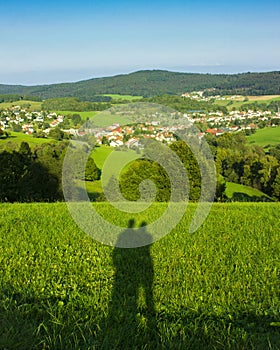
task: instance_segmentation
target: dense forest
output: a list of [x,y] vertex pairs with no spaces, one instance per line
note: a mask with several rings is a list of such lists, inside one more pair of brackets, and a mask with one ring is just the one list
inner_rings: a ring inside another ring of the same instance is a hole
[[129,74],[119,75],[111,77],[98,78],[72,83],[67,83],[47,85],[30,86],[14,85],[0,85],[0,94],[13,94],[37,96],[43,99],[62,97],[76,97],[86,101],[99,102],[108,102],[109,99],[103,99],[99,96],[96,101],[96,96],[101,94],[118,94],[137,95],[145,97],[150,97],[165,94],[179,94],[196,90],[217,89],[208,91],[208,94],[229,94],[252,95],[280,94],[280,71],[261,73],[223,74],[201,74],[172,72],[160,70],[145,71],[140,71]]
[[0,103],[5,102],[13,102],[21,100],[35,101],[41,101],[41,98],[40,98],[36,96],[28,95],[10,94],[1,94],[0,97]]

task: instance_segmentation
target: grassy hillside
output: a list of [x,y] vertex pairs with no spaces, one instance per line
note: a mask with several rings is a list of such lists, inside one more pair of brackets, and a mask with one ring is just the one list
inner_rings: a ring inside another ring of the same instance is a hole
[[249,143],[252,144],[254,143],[264,147],[265,146],[269,145],[274,146],[272,145],[280,144],[280,127],[276,127],[272,128],[271,127],[269,128],[265,128],[257,130],[256,133],[251,135],[247,138]]
[[[14,349],[208,349],[280,349],[279,268],[280,241],[279,222],[280,204],[215,204],[206,222],[195,234],[190,235],[187,231],[195,206],[190,205],[181,223],[166,237],[150,246],[136,249],[119,249],[101,245],[80,231],[70,217],[65,204],[0,204],[0,257],[1,261],[0,286],[0,349]],[[138,227],[142,221],[150,222],[151,218],[159,216],[164,209],[164,204],[153,205],[151,211],[140,214],[118,214],[107,204],[95,204],[96,209],[110,221],[125,227],[129,219],[134,218]]]
[[226,193],[227,197],[233,201],[242,202],[248,202],[255,201],[253,202],[266,201],[272,201],[272,199],[268,196],[262,192],[254,188],[230,182],[226,182]]
[[8,145],[12,143],[17,145],[19,146],[21,142],[28,142],[31,148],[44,143],[49,143],[58,142],[51,138],[35,138],[31,135],[27,135],[23,133],[19,132],[11,132],[11,136],[8,138],[0,138],[0,149],[1,147],[5,147]]
[[[114,148],[112,147],[105,146],[95,147],[91,155],[99,169],[102,169],[106,159],[113,151],[114,153]],[[121,162],[127,160],[127,161],[131,159],[131,155],[135,155],[135,151],[131,150],[127,150],[125,151],[116,151],[114,158],[111,158],[110,163],[110,167],[115,168],[115,170],[119,163]],[[90,182],[91,181],[86,182],[86,187],[90,197],[95,199],[96,194],[101,194],[99,193],[103,192],[101,179],[96,181]],[[103,180],[105,184],[105,186],[109,179],[108,178]],[[122,169],[125,170],[128,166],[128,165]]]
[[18,100],[20,101],[8,102],[4,102],[0,103],[0,109],[5,109],[10,108],[14,106],[20,106],[23,108],[33,111],[40,111],[41,109],[42,102],[33,101],[25,100]]
[[88,117],[91,120],[93,120],[95,125],[98,126],[102,127],[111,125],[115,123],[124,124],[130,123],[130,119],[124,116],[118,116],[117,120],[116,117],[111,115],[111,114],[106,115],[106,114],[103,110],[102,112],[96,111],[83,111],[85,112],[79,111],[57,111],[57,110],[54,112],[64,115],[68,115],[79,114],[84,122]]
[[216,88],[220,94],[263,95],[280,95],[280,72],[256,73],[230,74],[205,74],[183,73],[171,72],[160,70],[154,70],[150,71],[146,70],[112,77],[98,78],[72,83],[68,83],[36,86],[26,86],[0,85],[0,94],[19,94],[34,95],[44,99],[59,97],[78,97],[86,99],[95,95],[108,94],[114,94],[140,96],[152,96],[166,94],[179,94],[186,92],[210,88]]
[[121,100],[121,101],[123,100],[132,102],[133,101],[137,100],[142,99],[142,96],[123,95],[117,94],[103,94],[103,96],[107,96],[112,98],[112,100],[116,101]]
[[109,154],[114,151],[114,148],[112,147],[105,146],[95,147],[92,153],[92,157],[99,168],[102,169],[104,163]]
[[248,101],[243,97],[239,98],[235,100],[215,100],[215,104],[221,106],[225,106],[229,109],[227,110],[231,110],[235,109],[238,110],[242,107],[240,106],[244,106],[248,105],[249,106],[249,108],[252,103],[257,103],[257,106],[264,103],[267,105],[272,102],[276,101],[280,101],[280,96],[278,95],[266,95],[262,96],[247,96]]
[[90,119],[100,112],[94,111],[79,111],[59,110],[55,110],[56,113],[64,116],[76,114],[79,114],[84,122],[87,118],[91,118]]
[[[247,97],[250,103],[251,102],[256,102],[263,101],[267,102],[278,101],[280,100],[280,96],[278,95],[265,95],[261,96],[249,96]],[[239,99],[243,100],[242,98]]]

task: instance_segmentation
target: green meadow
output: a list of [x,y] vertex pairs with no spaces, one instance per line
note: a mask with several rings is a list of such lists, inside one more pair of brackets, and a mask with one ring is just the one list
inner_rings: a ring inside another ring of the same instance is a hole
[[118,124],[124,125],[130,122],[130,119],[123,116],[118,116],[117,120],[116,117],[110,114],[103,111],[83,111],[85,112],[79,111],[56,111],[58,110],[54,111],[58,114],[60,114],[66,116],[68,115],[79,114],[84,122],[88,118],[94,122],[95,126],[99,127],[103,127],[111,125],[115,123],[120,123]]
[[[249,203],[214,204],[206,222],[193,234],[187,233],[196,205],[189,205],[181,222],[165,237],[149,246],[131,249],[123,249],[106,246],[94,240],[82,232],[72,219],[64,203],[49,204],[0,204],[0,349],[154,349],[279,349],[280,340],[279,259],[280,252],[279,203]],[[148,223],[161,216],[166,207],[164,203],[153,204],[150,210],[139,214],[119,213],[107,203],[97,203],[93,206],[105,219],[126,228],[129,220],[134,219],[136,228],[144,221]]]
[[79,114],[84,122],[87,118],[91,118],[93,117],[100,112],[92,111],[81,111],[75,112],[77,111],[68,111],[70,110],[57,111],[57,110],[53,112],[57,112],[55,113],[65,116],[69,115],[78,114]]
[[[99,169],[102,169],[107,157],[111,155],[110,162],[110,169],[116,169],[121,161],[128,161],[137,154],[132,150],[128,150],[116,151],[113,147],[103,146],[95,147],[91,155]],[[86,182],[86,188],[89,194],[90,195],[94,196],[94,194],[99,194],[103,192],[101,179],[93,182],[89,181]],[[105,177],[104,181],[105,185],[107,184],[109,179]],[[129,165],[129,162],[123,169],[127,169]]]
[[40,111],[42,102],[33,101],[25,100],[18,100],[20,101],[8,102],[4,102],[0,103],[0,109],[5,109],[10,108],[16,106],[20,106],[23,108],[25,108],[32,111]]
[[91,155],[97,165],[101,170],[106,159],[114,150],[114,148],[113,147],[105,146],[101,145],[103,146],[95,147]]
[[280,144],[280,127],[266,127],[268,128],[258,129],[255,134],[253,134],[248,137],[247,138],[249,143],[252,144],[256,144],[264,147],[269,145],[272,146],[278,144]]
[[264,103],[268,104],[274,101],[278,101],[280,100],[280,96],[278,95],[266,95],[264,96],[248,96],[248,101],[245,100],[245,97],[240,98],[235,100],[215,100],[215,104],[218,105],[222,106],[226,106],[230,111],[234,109],[234,108],[238,110],[242,105],[251,104],[255,102],[258,103]]
[[116,94],[103,94],[103,96],[107,96],[112,98],[113,100],[118,101],[122,100],[131,101],[129,102],[137,100],[144,98],[141,96],[124,95]]
[[238,202],[255,201],[273,201],[269,196],[262,192],[257,189],[239,184],[230,182],[226,182],[226,192],[225,190],[226,195],[230,200]]
[[57,142],[56,140],[49,138],[36,138],[31,135],[28,135],[21,132],[10,132],[11,136],[7,138],[0,138],[0,147],[9,147],[9,145],[14,144],[18,145],[18,146],[23,142],[27,142],[30,146],[32,148],[36,147],[38,145],[46,143],[53,143]]
[[108,113],[105,112],[107,111],[103,111],[97,113],[92,120],[96,126],[102,127],[106,127],[116,123],[121,125],[125,125],[131,123],[131,119],[128,117],[122,116],[120,115],[116,117],[116,116],[111,114],[110,112]]

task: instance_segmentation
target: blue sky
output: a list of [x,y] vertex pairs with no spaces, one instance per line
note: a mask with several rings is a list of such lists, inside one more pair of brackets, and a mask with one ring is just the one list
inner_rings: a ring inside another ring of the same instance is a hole
[[216,0],[210,1],[166,0],[120,1],[52,1],[13,1],[0,3],[0,83],[25,84],[51,83],[65,81],[72,81],[129,72],[142,69],[166,69],[175,71],[221,73],[231,73],[249,71],[259,71],[280,70],[280,0],[255,1],[247,0],[228,3]]

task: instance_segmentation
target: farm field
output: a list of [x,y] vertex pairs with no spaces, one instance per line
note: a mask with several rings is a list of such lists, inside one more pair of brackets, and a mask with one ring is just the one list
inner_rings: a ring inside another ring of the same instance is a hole
[[106,111],[102,111],[104,112],[97,112],[97,113],[92,120],[96,126],[103,127],[109,126],[117,123],[121,125],[125,125],[129,123],[131,123],[131,119],[129,117],[121,116],[117,116],[117,118],[113,115],[109,113],[107,115]]
[[250,104],[254,102],[265,103],[269,104],[270,102],[274,101],[278,101],[280,100],[280,96],[278,95],[266,95],[262,96],[247,96],[248,100],[249,101],[244,101],[245,97],[244,95],[243,97],[233,100],[215,100],[215,105],[226,106],[230,112],[234,108],[238,110],[242,105]]
[[[49,204],[0,204],[0,211],[0,349],[9,349],[218,349],[279,349],[280,339],[279,276],[280,233],[279,225],[280,203],[247,203],[214,204],[209,216],[201,228],[195,234],[188,234],[188,227],[197,205],[189,205],[185,215],[180,223],[164,238],[150,246],[134,249],[122,249],[105,246],[93,240],[78,229],[67,210],[65,203]],[[150,210],[139,214],[119,213],[107,203],[95,203],[94,208],[108,220],[125,228],[129,220],[134,219],[136,228],[144,221],[148,223],[160,216],[165,208],[165,203],[153,204]]]
[[[248,100],[252,102],[256,101],[268,101],[270,102],[274,100],[280,100],[280,95],[263,95],[259,96],[247,96]],[[243,101],[245,97],[244,96],[237,99],[235,100],[238,101]]]
[[93,117],[100,112],[92,111],[77,111],[79,112],[73,111],[60,111],[56,110],[52,112],[56,112],[56,113],[64,116],[76,114],[79,114],[84,122],[87,118],[91,118]]
[[18,100],[20,101],[8,102],[4,102],[0,103],[0,109],[4,109],[13,107],[14,106],[21,106],[32,111],[40,111],[42,102],[31,101],[27,100]]
[[258,129],[255,134],[253,134],[247,137],[248,143],[252,144],[256,144],[264,147],[269,145],[274,146],[272,145],[280,144],[280,127],[266,127],[268,128]]
[[114,100],[124,100],[131,101],[138,100],[144,98],[141,96],[123,95],[117,94],[103,94],[103,96],[107,96],[112,98]]
[[265,101],[272,102],[270,101],[280,100],[280,95],[266,95],[262,96],[248,96],[249,101]]
[[107,126],[111,125],[115,123],[124,124],[130,122],[130,119],[119,115],[118,119],[111,115],[110,114],[106,115],[106,113],[102,111],[88,111],[82,112],[78,111],[56,111],[58,110],[54,111],[58,114],[64,115],[66,116],[67,115],[80,114],[81,117],[84,122],[88,118],[93,121],[96,126],[100,127]]
[[21,142],[28,142],[28,143],[30,146],[32,148],[38,145],[46,143],[53,143],[57,142],[57,141],[51,138],[35,138],[31,135],[27,135],[23,133],[19,132],[9,132],[11,133],[11,137],[4,139],[6,138],[0,138],[0,147],[9,144],[14,143],[20,145]]

